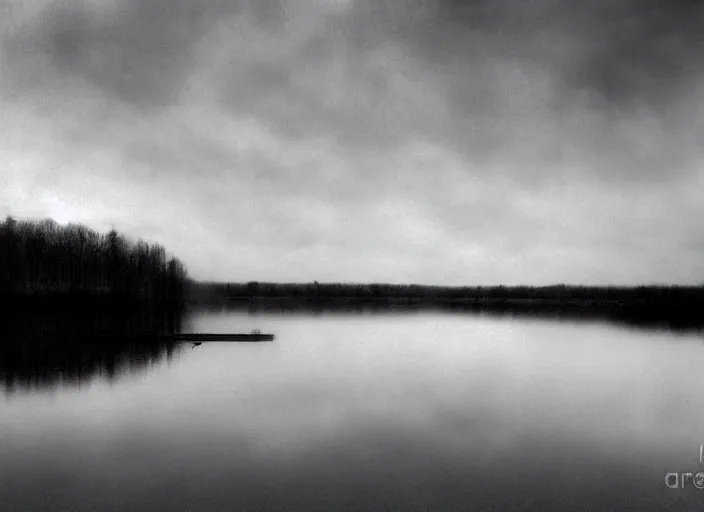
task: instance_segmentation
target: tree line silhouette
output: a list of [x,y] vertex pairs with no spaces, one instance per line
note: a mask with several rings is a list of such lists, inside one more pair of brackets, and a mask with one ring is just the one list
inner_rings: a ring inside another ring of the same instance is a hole
[[0,295],[19,297],[103,296],[124,299],[143,304],[177,304],[183,302],[187,272],[181,261],[174,257],[168,257],[162,246],[141,241],[133,242],[113,229],[104,235],[79,224],[59,225],[51,219],[38,221],[28,220],[18,221],[8,216],[0,225]]
[[394,311],[443,310],[534,317],[559,317],[579,319],[604,319],[632,325],[690,329],[704,328],[704,286],[578,286],[561,284],[549,286],[483,286],[463,287],[385,284],[311,283],[268,283],[252,281],[247,283],[190,282],[188,292],[189,302],[198,306],[241,308],[257,311]]
[[687,302],[704,299],[704,286],[639,286],[635,287],[613,286],[583,286],[562,284],[547,286],[466,286],[460,287],[373,283],[369,284],[329,283],[275,283],[251,281],[247,283],[224,283],[210,282],[194,283],[191,293],[195,300],[232,300],[256,298],[294,298],[298,297],[328,299],[341,298],[379,300],[405,299],[427,301],[501,300],[541,300],[608,302]]

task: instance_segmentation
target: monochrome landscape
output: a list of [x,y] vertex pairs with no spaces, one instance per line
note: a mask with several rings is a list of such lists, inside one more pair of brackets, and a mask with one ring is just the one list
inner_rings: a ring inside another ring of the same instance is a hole
[[454,511],[696,511],[704,504],[704,398],[700,392],[704,342],[704,96],[704,6],[687,0],[531,0],[198,0],[0,0],[0,318],[0,511],[310,511],[353,510]]

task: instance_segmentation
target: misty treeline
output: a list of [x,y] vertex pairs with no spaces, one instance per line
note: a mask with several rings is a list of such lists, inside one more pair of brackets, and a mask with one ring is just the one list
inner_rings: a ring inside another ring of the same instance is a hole
[[8,216],[0,225],[0,295],[29,296],[98,295],[129,299],[142,303],[180,303],[183,299],[187,275],[184,265],[176,258],[168,256],[162,246],[141,241],[133,242],[113,229],[104,235],[82,225],[72,224],[61,226],[52,220],[17,220]]
[[527,286],[490,286],[456,287],[413,285],[328,283],[287,284],[252,282],[246,283],[190,283],[188,300],[196,306],[234,308],[246,308],[250,311],[273,311],[277,312],[298,311],[320,312],[327,311],[376,311],[412,311],[433,310],[533,317],[605,320],[634,326],[701,330],[704,326],[704,286],[671,286],[605,287],[560,285],[535,287]]
[[605,287],[566,285],[562,284],[549,286],[485,286],[463,287],[381,284],[313,283],[299,284],[252,282],[245,283],[194,283],[191,294],[194,299],[203,301],[224,299],[229,300],[256,298],[293,298],[383,300],[400,299],[422,301],[510,300],[534,301],[627,302],[639,301],[662,302],[689,302],[704,299],[704,287],[688,286],[645,286],[631,287],[609,286]]

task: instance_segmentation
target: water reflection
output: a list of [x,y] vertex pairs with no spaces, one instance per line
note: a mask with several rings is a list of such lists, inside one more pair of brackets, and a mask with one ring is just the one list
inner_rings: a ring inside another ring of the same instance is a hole
[[596,510],[701,511],[702,492],[691,486],[678,490],[666,488],[664,478],[668,471],[697,471],[704,406],[698,360],[704,359],[704,346],[696,336],[679,336],[676,344],[668,332],[621,329],[598,323],[529,322],[463,315],[253,315],[195,313],[183,329],[204,332],[238,332],[255,327],[278,334],[276,344],[205,343],[197,351],[188,348],[169,366],[119,386],[93,386],[78,393],[39,394],[6,400],[0,415],[0,506],[3,510],[200,511],[245,510],[522,510],[527,511]]
[[153,365],[172,358],[180,346],[176,343],[150,339],[133,340],[135,334],[163,334],[181,332],[182,312],[176,309],[129,309],[116,304],[95,306],[73,303],[55,307],[12,311],[0,326],[0,383],[8,390],[53,388],[60,385],[80,385],[98,377],[112,381],[127,372],[144,370]]

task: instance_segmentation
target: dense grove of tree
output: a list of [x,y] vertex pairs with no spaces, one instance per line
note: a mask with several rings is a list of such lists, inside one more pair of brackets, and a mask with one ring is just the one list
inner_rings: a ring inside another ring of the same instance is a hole
[[62,226],[51,220],[35,221],[18,221],[9,216],[4,222],[0,222],[0,295],[100,294],[124,297],[147,303],[182,302],[187,275],[183,265],[177,258],[168,258],[163,247],[141,241],[133,243],[112,229],[108,234],[101,234],[81,225],[73,224]]

